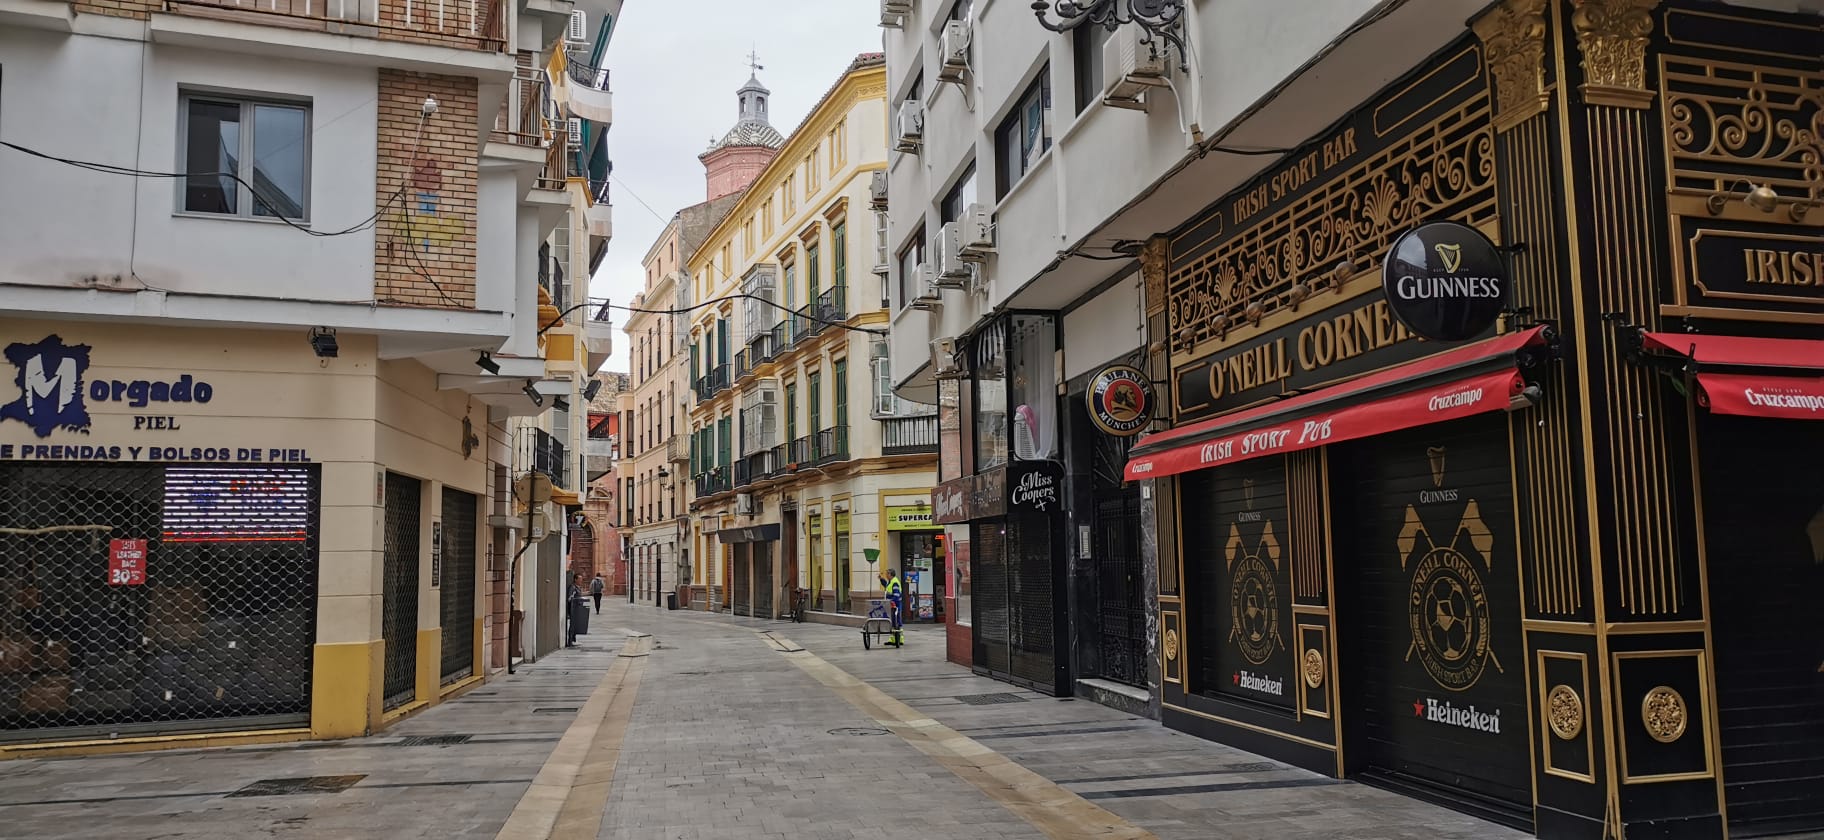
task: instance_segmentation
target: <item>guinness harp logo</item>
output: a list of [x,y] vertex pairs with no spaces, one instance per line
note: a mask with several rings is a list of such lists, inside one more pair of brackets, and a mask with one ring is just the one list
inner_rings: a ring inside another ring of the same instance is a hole
[[1256,665],[1263,664],[1277,648],[1285,647],[1279,635],[1279,600],[1273,572],[1280,566],[1281,549],[1268,521],[1258,543],[1251,548],[1245,544],[1238,525],[1232,524],[1226,547],[1227,562],[1231,573],[1231,633],[1229,637],[1249,662]]
[[1462,244],[1454,244],[1436,243],[1433,248],[1441,260],[1446,272],[1454,274],[1460,268],[1462,261]]
[[1245,504],[1249,509],[1253,509],[1255,494],[1255,483],[1254,479],[1243,479],[1243,491]]
[[[1408,505],[1397,543],[1404,569],[1410,562],[1409,619],[1411,642],[1406,658],[1407,662],[1416,654],[1424,668],[1439,686],[1456,692],[1475,686],[1490,663],[1502,670],[1490,647],[1491,616],[1481,572],[1488,570],[1495,537],[1481,517],[1477,501],[1469,500],[1447,542],[1440,545],[1421,520],[1416,507]],[[1427,450],[1435,483],[1442,484],[1444,449],[1438,446]],[[1466,542],[1480,556],[1480,568],[1459,548]]]

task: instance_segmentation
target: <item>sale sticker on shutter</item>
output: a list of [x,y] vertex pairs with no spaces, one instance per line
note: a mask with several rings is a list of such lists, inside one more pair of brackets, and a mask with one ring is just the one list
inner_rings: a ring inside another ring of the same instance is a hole
[[112,586],[133,586],[144,585],[146,578],[147,539],[114,539],[110,541],[108,583]]

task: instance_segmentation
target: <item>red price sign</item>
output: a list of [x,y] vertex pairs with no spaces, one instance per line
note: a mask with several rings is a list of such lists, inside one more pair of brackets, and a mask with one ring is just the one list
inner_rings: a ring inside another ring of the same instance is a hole
[[108,584],[114,586],[129,585],[133,586],[144,585],[146,578],[147,539],[112,539],[110,543],[110,558]]

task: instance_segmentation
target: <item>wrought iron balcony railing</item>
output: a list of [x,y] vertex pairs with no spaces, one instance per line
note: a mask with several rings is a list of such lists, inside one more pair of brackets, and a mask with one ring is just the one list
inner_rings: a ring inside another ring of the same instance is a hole
[[938,426],[936,414],[919,416],[886,418],[882,420],[882,451],[884,455],[937,453],[938,449]]
[[564,446],[558,439],[541,429],[530,428],[522,438],[522,462],[532,470],[544,473],[559,487],[570,488],[569,477],[569,454]]
[[795,467],[811,466],[814,458],[814,436],[804,436],[792,440],[789,444],[789,463]]
[[814,463],[819,465],[847,460],[849,447],[849,428],[844,424],[819,431],[816,436],[815,455]]
[[275,25],[291,28],[319,29],[343,35],[364,34],[380,40],[404,41],[492,52],[505,52],[508,8],[506,0],[457,0],[428,7],[412,0],[170,0],[168,6],[173,12],[206,15],[217,9],[229,10],[244,20],[249,16],[271,16]]
[[567,72],[572,83],[585,86],[602,91],[610,90],[610,73],[609,69],[594,66],[573,56],[566,56]]

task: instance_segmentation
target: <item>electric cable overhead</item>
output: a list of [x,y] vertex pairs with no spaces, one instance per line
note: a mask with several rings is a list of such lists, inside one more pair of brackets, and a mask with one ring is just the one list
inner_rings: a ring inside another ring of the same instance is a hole
[[812,322],[826,326],[839,328],[869,335],[885,337],[889,333],[884,330],[853,326],[843,322],[823,319],[784,306],[771,300],[747,293],[734,293],[678,309],[644,309],[609,303],[598,300],[577,304],[562,311],[551,321],[543,326],[537,334],[541,335],[561,322],[564,316],[583,308],[593,306],[603,306],[617,310],[641,314],[674,315],[688,314],[696,310],[734,300],[744,299],[757,301],[778,310],[803,317]]

